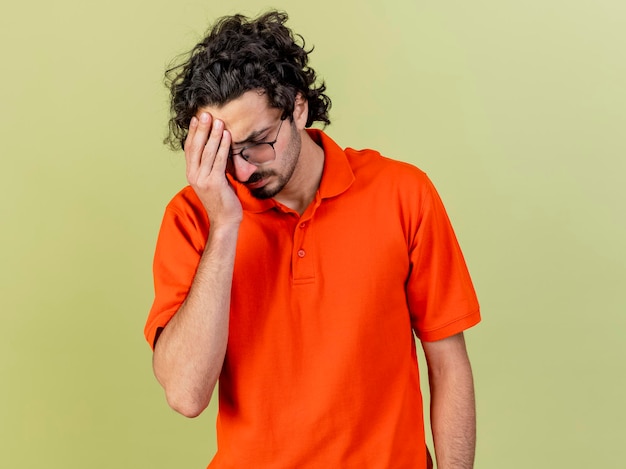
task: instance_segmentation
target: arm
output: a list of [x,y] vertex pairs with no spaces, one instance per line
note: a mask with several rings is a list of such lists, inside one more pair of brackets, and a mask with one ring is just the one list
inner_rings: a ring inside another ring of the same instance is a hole
[[175,410],[188,417],[194,417],[200,414],[208,404],[222,367],[227,346],[231,288],[238,231],[242,216],[241,205],[225,176],[226,163],[230,146],[230,136],[220,121],[214,121],[212,128],[210,115],[204,113],[199,120],[193,117],[185,144],[185,154],[187,166],[187,179],[204,205],[210,220],[210,233],[193,281],[186,299],[160,335],[154,349],[153,368],[156,378],[164,388],[169,405]]
[[447,338],[433,342],[422,342],[427,362],[431,397],[431,424],[438,469],[473,469],[474,460],[476,433],[476,425],[474,391],[472,372],[465,345],[463,332]]

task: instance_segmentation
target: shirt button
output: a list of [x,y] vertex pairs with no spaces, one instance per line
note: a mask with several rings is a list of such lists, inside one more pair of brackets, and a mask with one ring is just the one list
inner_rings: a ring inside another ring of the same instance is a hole
[[299,225],[299,227],[303,229],[306,227],[306,223],[304,222]]
[[298,256],[302,258],[303,257],[305,256],[306,252],[304,250],[300,249],[297,253]]

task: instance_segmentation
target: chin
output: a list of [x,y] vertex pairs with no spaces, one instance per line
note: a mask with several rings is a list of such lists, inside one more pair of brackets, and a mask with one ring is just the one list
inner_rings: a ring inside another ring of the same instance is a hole
[[252,196],[258,199],[269,199],[273,197],[279,193],[282,189],[282,187],[271,187],[265,186],[255,189],[249,189]]

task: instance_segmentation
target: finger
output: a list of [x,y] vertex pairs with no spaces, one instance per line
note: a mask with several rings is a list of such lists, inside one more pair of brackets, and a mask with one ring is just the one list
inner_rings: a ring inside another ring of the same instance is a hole
[[200,171],[202,176],[204,177],[209,175],[213,167],[215,157],[221,141],[224,129],[224,124],[220,119],[215,119],[209,136],[202,152],[202,158],[200,162]]
[[188,154],[190,150],[192,143],[191,143],[195,134],[198,125],[198,121],[197,117],[193,116],[190,121],[188,131],[185,140],[183,149],[184,149],[186,159],[188,159]]
[[202,152],[206,143],[211,127],[212,116],[208,113],[202,112],[198,119],[194,116],[190,122],[190,127],[185,146],[185,155],[188,166],[192,169],[196,169],[200,164],[202,156]]
[[213,172],[217,174],[225,174],[229,155],[231,148],[231,136],[229,130],[223,130],[222,136],[219,147],[216,154],[215,160],[213,166]]

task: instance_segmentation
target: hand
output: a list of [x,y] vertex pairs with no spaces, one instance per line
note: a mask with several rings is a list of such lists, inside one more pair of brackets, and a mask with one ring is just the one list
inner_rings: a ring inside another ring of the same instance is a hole
[[231,224],[240,224],[243,214],[241,203],[226,178],[226,168],[231,141],[230,133],[224,129],[224,123],[217,119],[213,119],[210,114],[202,112],[198,120],[195,116],[190,120],[189,130],[184,146],[187,170],[186,172],[188,181],[201,201],[207,212],[212,227]]

